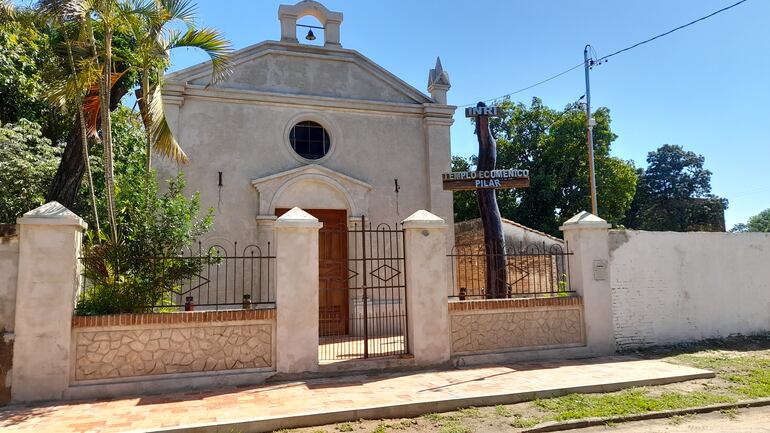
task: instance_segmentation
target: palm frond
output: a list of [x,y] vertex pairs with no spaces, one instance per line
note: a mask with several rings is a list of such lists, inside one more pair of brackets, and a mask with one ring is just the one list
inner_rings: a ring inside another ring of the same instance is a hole
[[10,18],[14,18],[16,14],[16,10],[14,4],[13,6],[12,0],[0,0],[0,18],[6,17]]
[[58,16],[65,18],[82,17],[91,9],[91,1],[85,0],[39,0],[37,4],[37,10],[42,14]]
[[157,14],[157,8],[154,0],[133,0],[129,1],[122,1],[117,3],[119,14],[123,19],[131,17],[136,18],[148,18],[153,19]]
[[152,91],[152,97],[149,109],[148,116],[151,122],[150,128],[153,146],[153,150],[161,156],[183,164],[188,162],[189,159],[175,138],[167,122],[163,108],[161,86],[155,85]]
[[[99,96],[99,86],[98,81],[91,83],[82,101],[84,114],[89,137],[90,136],[96,136],[97,130],[97,124],[99,117],[101,105],[101,100]],[[117,73],[113,73],[111,79],[111,87],[115,85],[123,76],[127,71]]]
[[189,29],[195,27],[195,22],[197,18],[197,5],[191,0],[159,0],[159,4],[166,13],[166,21],[179,20],[185,23]]
[[80,95],[84,95],[98,80],[101,72],[92,59],[83,59],[78,62],[76,67],[77,75],[69,74],[63,79],[51,85],[50,89],[46,94],[46,99],[52,104],[64,108],[66,107]]
[[232,71],[232,67],[230,59],[233,51],[230,42],[224,37],[222,33],[214,29],[208,28],[201,29],[188,29],[185,33],[177,32],[171,33],[170,37],[166,46],[168,50],[180,47],[188,47],[199,48],[208,54],[211,59],[212,69],[212,84],[222,80],[228,76]]

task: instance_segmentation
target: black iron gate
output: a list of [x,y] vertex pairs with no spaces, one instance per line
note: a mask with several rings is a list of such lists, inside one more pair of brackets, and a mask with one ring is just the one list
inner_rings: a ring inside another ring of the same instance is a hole
[[380,224],[374,227],[363,218],[349,226],[342,224],[322,228],[319,234],[319,361],[333,361],[401,355],[408,353],[407,330],[407,316],[404,241],[404,230],[398,225]]

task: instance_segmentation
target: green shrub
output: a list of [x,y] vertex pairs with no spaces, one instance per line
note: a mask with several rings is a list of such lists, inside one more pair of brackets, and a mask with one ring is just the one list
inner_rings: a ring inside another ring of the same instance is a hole
[[17,217],[45,203],[45,196],[55,172],[62,152],[61,148],[52,145],[51,141],[43,136],[40,125],[21,118],[19,123],[0,125],[0,223],[15,224]]
[[146,312],[154,305],[171,305],[171,292],[179,287],[179,282],[199,273],[203,265],[218,258],[211,256],[197,257],[180,257],[183,250],[189,247],[194,240],[209,230],[213,222],[213,210],[209,209],[206,215],[199,219],[200,203],[198,193],[189,198],[184,195],[184,178],[181,173],[175,178],[168,181],[168,187],[164,193],[159,193],[159,187],[155,174],[148,176],[140,172],[131,172],[118,179],[116,202],[119,239],[117,243],[112,243],[105,234],[90,232],[84,249],[83,266],[87,287],[84,294],[78,301],[76,314],[87,315]]

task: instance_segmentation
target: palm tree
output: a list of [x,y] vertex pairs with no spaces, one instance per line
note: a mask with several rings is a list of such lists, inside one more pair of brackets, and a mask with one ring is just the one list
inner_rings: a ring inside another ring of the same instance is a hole
[[[136,67],[140,74],[140,87],[137,91],[138,101],[147,136],[147,155],[146,170],[149,176],[152,166],[152,151],[180,163],[186,163],[188,158],[171,132],[164,115],[161,92],[163,75],[170,64],[168,55],[173,48],[188,47],[201,49],[211,58],[212,68],[212,84],[227,76],[231,69],[229,60],[232,49],[230,44],[220,32],[209,28],[195,29],[196,8],[191,0],[154,0],[152,13],[141,16],[134,14],[131,27],[138,44],[135,49]],[[184,23],[187,27],[186,32],[169,28],[177,21]]]
[[93,28],[92,20],[98,19],[101,25],[103,36],[101,51],[101,72],[98,83],[100,128],[104,162],[106,202],[110,228],[110,237],[113,242],[117,242],[117,227],[115,207],[115,183],[114,178],[112,128],[110,113],[111,92],[113,81],[113,66],[112,41],[115,31],[125,27],[136,16],[149,16],[153,9],[151,3],[141,2],[129,2],[121,0],[40,0],[41,10],[58,14],[64,18],[74,18],[83,23],[85,38],[90,39],[95,55],[97,51]]
[[[94,221],[95,222],[97,233],[101,231],[97,207],[94,184],[90,165],[88,145],[89,131],[84,110],[83,97],[84,93],[88,91],[90,84],[94,81],[94,77],[98,75],[98,60],[96,57],[80,62],[83,66],[79,72],[76,67],[71,43],[68,34],[68,29],[60,17],[59,22],[67,52],[67,60],[74,83],[70,86],[64,87],[73,87],[71,91],[72,97],[75,101],[79,126],[81,130],[80,136],[82,141],[82,149]],[[94,124],[94,135],[96,137]],[[65,93],[69,93],[65,89]]]
[[11,0],[0,0],[0,19],[6,18],[14,18],[15,14],[15,8]]

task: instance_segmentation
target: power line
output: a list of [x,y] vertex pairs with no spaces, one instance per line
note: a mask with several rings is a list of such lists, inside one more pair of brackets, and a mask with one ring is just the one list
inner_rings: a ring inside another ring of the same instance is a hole
[[[576,65],[557,74],[536,83],[520,89],[495,98],[485,100],[484,102],[488,102],[501,99],[507,97],[511,96],[515,94],[520,93],[540,85],[557,78],[568,73],[575,69],[584,65],[582,61]],[[476,105],[476,103],[472,103],[470,104],[462,105],[461,108]]]
[[[591,60],[592,64],[597,64],[611,57],[627,51],[692,25],[735,7],[747,1],[748,0],[742,0],[697,19],[663,33],[657,35],[624,48],[602,57],[596,60]],[[538,86],[564,75],[579,67],[584,65],[584,61],[572,67],[529,86],[520,89],[500,96],[495,98],[484,100],[484,102],[488,102],[497,100],[517,94]],[[460,105],[461,108],[475,105],[476,103]]]
[[657,39],[707,19],[720,13],[735,7],[747,1],[748,0],[741,0],[733,4],[718,10],[712,13],[670,30],[650,38],[609,54],[598,59],[597,63],[608,58],[650,42]]

